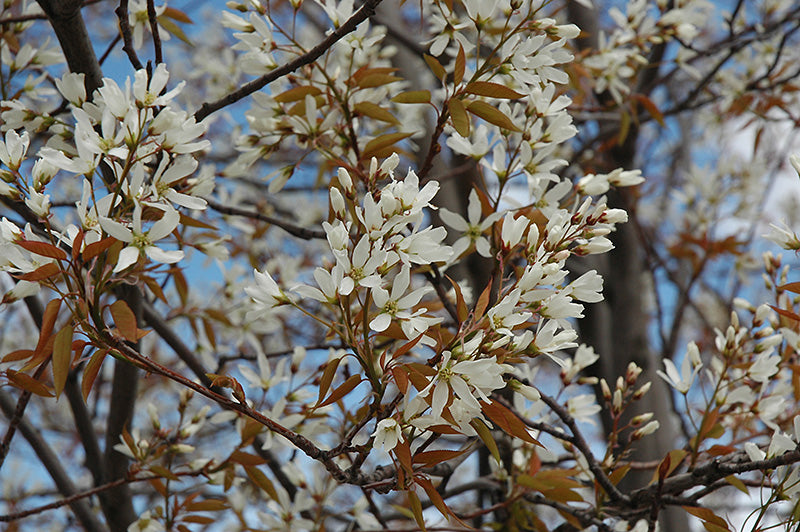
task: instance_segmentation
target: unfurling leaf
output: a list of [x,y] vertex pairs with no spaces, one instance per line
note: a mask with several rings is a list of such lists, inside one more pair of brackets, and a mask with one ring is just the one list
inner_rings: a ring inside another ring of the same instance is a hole
[[71,362],[73,327],[70,325],[66,325],[56,334],[53,348],[52,361],[52,365],[54,381],[54,388],[56,397],[59,397],[65,385],[71,366]]

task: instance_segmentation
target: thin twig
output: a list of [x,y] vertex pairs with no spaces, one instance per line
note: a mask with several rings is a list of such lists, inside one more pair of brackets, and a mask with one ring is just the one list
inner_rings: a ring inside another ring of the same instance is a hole
[[323,239],[327,237],[325,231],[304,228],[293,224],[261,213],[235,207],[224,206],[211,200],[207,200],[208,206],[220,213],[231,215],[246,217],[263,221],[279,227],[292,235],[305,240],[318,239]]
[[128,57],[131,63],[136,70],[140,70],[144,67],[138,57],[134,48],[131,29],[128,18],[128,0],[120,0],[120,5],[115,11],[116,14],[119,20],[120,31],[123,39],[123,50]]
[[149,23],[153,40],[155,60],[156,65],[157,65],[163,62],[162,42],[160,38],[154,0],[147,0],[147,8]]
[[304,54],[253,81],[246,84],[239,89],[213,102],[204,103],[194,115],[196,121],[200,122],[211,114],[248,96],[260,90],[270,83],[296,70],[301,67],[312,63],[321,56],[343,37],[355,30],[360,23],[373,15],[376,7],[383,0],[367,0],[362,7],[338,28],[332,32],[319,44]]

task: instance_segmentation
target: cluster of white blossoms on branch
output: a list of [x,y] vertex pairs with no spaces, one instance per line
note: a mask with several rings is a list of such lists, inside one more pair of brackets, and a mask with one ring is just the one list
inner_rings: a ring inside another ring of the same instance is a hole
[[[505,386],[505,377],[515,370],[505,359],[549,355],[560,365],[571,364],[556,354],[577,345],[572,319],[582,316],[582,302],[601,301],[602,279],[594,270],[569,280],[565,262],[570,256],[604,252],[612,247],[606,235],[627,218],[623,210],[608,208],[604,198],[580,197],[573,187],[573,199],[559,197],[569,208],[550,205],[548,222],[532,222],[532,211],[521,210],[485,215],[476,193],[471,194],[469,222],[450,212],[442,217],[458,231],[466,231],[456,249],[463,254],[474,241],[482,254],[499,258],[501,264],[522,258],[527,263],[505,280],[496,302],[458,318],[462,320],[457,337],[445,342],[441,327],[447,324],[440,305],[431,295],[433,287],[415,284],[416,277],[436,267],[446,267],[455,255],[452,248],[444,244],[445,229],[426,225],[426,210],[434,208],[431,202],[440,186],[434,180],[421,185],[417,176],[411,169],[401,181],[393,175],[400,158],[394,155],[380,163],[374,158],[363,182],[380,184],[360,197],[358,183],[347,169],[340,168],[329,195],[333,220],[324,224],[328,262],[314,271],[315,286],[303,283],[283,287],[268,271],[255,271],[255,283],[245,290],[254,299],[249,318],[263,320],[278,306],[291,305],[314,317],[347,344],[381,395],[389,382],[399,386],[405,395],[397,418],[381,419],[375,431],[375,444],[390,450],[397,444],[401,427],[427,428],[448,425],[461,433],[474,435],[473,420],[482,418],[482,404],[489,404],[492,392]],[[394,338],[427,347],[437,361],[426,369],[412,362],[415,356],[396,346],[378,347],[378,338]],[[459,295],[454,302],[463,309],[466,303]],[[517,386],[519,393],[531,395],[529,388]],[[578,362],[583,368],[593,361]],[[417,390],[411,393],[408,380]]]
[[[133,80],[120,87],[113,79],[105,78],[91,100],[87,99],[83,74],[67,74],[55,82],[59,91],[70,104],[73,122],[67,123],[47,117],[50,135],[46,145],[40,149],[31,169],[27,171],[28,132],[17,133],[16,129],[32,127],[30,120],[20,120],[19,108],[12,108],[2,114],[6,130],[5,141],[0,143],[0,158],[5,166],[0,194],[25,202],[41,221],[51,226],[48,243],[55,245],[81,246],[81,250],[109,235],[125,244],[112,265],[114,273],[123,271],[145,256],[158,263],[175,263],[184,256],[183,250],[165,250],[160,245],[180,225],[179,209],[204,209],[207,203],[202,197],[213,191],[213,181],[207,174],[195,177],[198,164],[194,155],[209,148],[209,141],[200,139],[207,128],[186,112],[169,106],[183,87],[183,81],[170,91],[166,89],[170,77],[163,62],[149,74],[144,70],[137,71]],[[76,203],[77,221],[59,230],[50,209],[49,188],[61,185],[60,172],[82,176],[83,188],[81,198]],[[30,273],[54,256],[44,257],[30,246],[18,245],[20,240],[37,242],[43,239],[29,232],[25,237],[4,238],[1,245],[8,250],[3,256],[17,258],[6,268],[20,274]]]

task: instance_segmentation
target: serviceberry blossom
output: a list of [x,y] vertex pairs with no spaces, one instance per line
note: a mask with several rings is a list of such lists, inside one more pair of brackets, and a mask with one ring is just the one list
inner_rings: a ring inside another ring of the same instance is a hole
[[491,253],[490,243],[484,234],[500,217],[500,213],[492,213],[481,221],[482,211],[481,204],[477,192],[473,189],[470,193],[468,202],[467,219],[444,208],[440,210],[439,215],[446,224],[457,231],[464,233],[453,245],[453,260],[458,258],[473,246],[481,256],[490,257]]
[[374,438],[373,447],[377,449],[382,449],[387,452],[391,451],[402,437],[401,427],[395,419],[391,418],[387,418],[378,422],[375,430],[372,435]]
[[107,217],[100,217],[99,223],[103,230],[111,236],[129,244],[120,253],[114,272],[122,271],[135,263],[143,254],[155,262],[170,264],[180,261],[184,256],[184,252],[180,250],[167,251],[156,246],[155,242],[164,239],[178,226],[180,215],[173,207],[163,206],[163,214],[159,220],[155,222],[149,230],[144,230],[142,223],[142,206],[137,203],[134,209],[131,226],[129,227]]

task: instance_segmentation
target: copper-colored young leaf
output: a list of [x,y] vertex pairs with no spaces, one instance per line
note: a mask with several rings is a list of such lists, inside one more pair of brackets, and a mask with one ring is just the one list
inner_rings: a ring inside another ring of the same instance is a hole
[[506,407],[494,401],[488,403],[484,402],[481,403],[482,411],[488,416],[491,421],[507,434],[511,435],[530,443],[541,446],[539,442],[531,436],[521,419]]
[[28,349],[22,349],[13,351],[4,356],[0,361],[3,363],[14,362],[27,359],[33,356],[36,353],[32,350]]
[[436,78],[440,80],[444,80],[447,74],[444,68],[438,60],[432,56],[424,53],[424,59],[427,64]]
[[172,279],[179,296],[182,305],[186,305],[188,301],[188,297],[189,287],[185,277],[183,273],[180,269],[175,268],[172,272]]
[[498,463],[501,461],[499,450],[489,428],[479,419],[475,419],[470,422],[470,424],[476,431],[484,444]]
[[392,358],[394,360],[405,354],[409,351],[420,342],[424,335],[420,334],[414,339],[404,344],[393,353]]
[[241,425],[240,433],[242,442],[242,445],[247,445],[251,444],[254,438],[264,430],[264,426],[257,421],[247,417]]
[[179,481],[180,479],[177,475],[165,467],[157,464],[154,464],[149,467],[149,471],[160,477],[175,481]]
[[400,463],[402,469],[410,473],[413,472],[411,454],[410,449],[410,445],[405,439],[401,439],[397,444],[394,449],[395,455]]
[[393,124],[399,123],[398,119],[390,112],[386,109],[378,105],[371,102],[364,101],[358,103],[354,106],[354,110],[361,115],[381,121]]
[[303,100],[307,94],[308,95],[317,96],[323,92],[318,87],[312,86],[298,86],[287,90],[279,94],[274,97],[275,101],[282,103],[288,103]]
[[379,73],[369,73],[358,81],[358,86],[361,88],[373,88],[378,87],[402,80],[402,78],[391,74]]
[[336,358],[328,363],[325,368],[319,382],[318,389],[319,389],[317,402],[319,403],[326,396],[342,358]]
[[485,311],[488,306],[491,289],[491,282],[485,288],[479,297],[475,304],[474,315],[476,320],[480,319],[483,315]]
[[631,124],[631,118],[630,114],[626,111],[622,109],[620,119],[620,123],[617,138],[617,144],[620,145],[624,144],[629,132]]
[[400,93],[392,97],[391,101],[396,103],[417,104],[422,104],[429,103],[431,98],[430,90],[417,90],[415,91],[409,91]]
[[315,408],[323,407],[336,402],[351,392],[354,388],[360,384],[362,376],[358,374],[350,376],[343,384],[333,390],[328,398],[323,402],[315,406]]
[[391,372],[394,378],[396,384],[402,393],[406,394],[408,390],[408,385],[409,381],[407,373],[402,369],[396,366],[391,368]]
[[196,515],[184,515],[180,518],[185,522],[201,524],[210,524],[216,522],[216,519],[208,516]]
[[61,269],[57,263],[53,262],[49,262],[39,267],[35,270],[19,276],[19,279],[32,282],[38,282],[49,278],[61,272]]
[[[688,513],[700,519],[704,522],[704,526],[708,524],[717,526],[719,530],[728,531],[729,529],[725,520],[718,516],[711,510],[709,508],[697,507],[683,506],[683,509]],[[706,527],[707,530],[711,531],[712,529]]]
[[777,307],[773,305],[769,305],[774,311],[780,315],[785,317],[796,321],[800,321],[800,315],[791,311]]
[[658,108],[654,101],[644,94],[635,93],[630,95],[631,99],[641,104],[652,118],[656,120],[659,125],[663,127],[665,125],[663,113]]
[[9,381],[16,386],[24,390],[26,390],[36,395],[44,397],[53,397],[54,395],[50,388],[41,382],[24,373],[8,369],[6,371],[6,375]]
[[458,98],[451,98],[448,102],[448,110],[450,114],[452,124],[458,134],[464,137],[468,137],[470,132],[470,118],[466,111],[466,108],[462,100]]
[[501,128],[517,132],[521,131],[511,120],[511,119],[494,106],[482,101],[472,101],[467,107],[468,111],[482,119]]
[[485,81],[476,81],[468,84],[464,89],[464,91],[470,94],[494,98],[509,99],[517,99],[525,97],[525,95],[501,84]]
[[780,291],[788,291],[800,294],[800,282],[791,282],[781,285],[777,286],[776,289]]
[[194,45],[182,29],[171,19],[166,16],[162,15],[157,17],[158,23],[162,28],[185,43],[191,46]]
[[464,75],[465,71],[466,61],[465,55],[462,44],[459,41],[459,49],[457,53],[454,65],[454,69],[453,80],[455,85],[459,85],[463,80]]
[[412,489],[407,492],[409,500],[409,505],[412,512],[419,528],[424,532],[426,531],[422,507],[421,502],[416,494]]
[[81,385],[81,392],[85,403],[91,390],[93,384],[98,374],[104,359],[108,352],[107,350],[99,350],[93,354],[83,370]]
[[423,488],[430,500],[444,518],[448,519],[451,513],[444,500],[430,481],[425,478],[416,478],[415,482]]
[[260,488],[264,491],[274,500],[278,500],[278,495],[273,484],[265,474],[255,466],[244,466],[245,471],[249,478]]
[[119,242],[113,237],[107,237],[99,241],[87,245],[84,249],[81,255],[84,261],[88,261],[106,250],[116,242]]
[[21,241],[14,242],[24,249],[35,254],[46,257],[61,260],[67,260],[67,255],[65,251],[52,244],[44,242],[19,240]]
[[258,456],[238,450],[236,450],[229,456],[228,461],[236,463],[245,466],[255,466],[262,465],[267,462],[266,460]]
[[212,231],[216,231],[216,227],[200,220],[191,217],[181,212],[179,222],[181,226],[193,227],[212,230]]
[[61,303],[61,299],[52,299],[46,306],[42,319],[42,324],[39,336],[35,350],[34,360],[38,362],[47,356],[52,348],[53,339],[51,337],[52,333]]
[[731,475],[725,478],[726,481],[740,491],[749,496],[750,494],[748,489],[746,485],[738,478],[734,475]]
[[135,315],[126,302],[122,300],[116,300],[110,307],[110,311],[116,327],[124,338],[130,342],[136,342],[138,339],[137,330],[137,320]]
[[418,453],[413,456],[413,463],[428,466],[448,461],[459,456],[465,452],[464,450],[434,450],[430,451],[425,451]]
[[193,24],[193,22],[189,16],[184,12],[176,8],[167,6],[163,8],[163,15],[179,22],[182,22],[188,24]]
[[412,133],[396,132],[398,133],[391,133],[379,136],[369,141],[364,148],[362,152],[362,157],[367,158],[376,154],[384,148],[388,148],[400,141],[412,135]]
[[464,297],[462,293],[460,285],[450,277],[445,275],[445,276],[453,287],[456,297],[456,308],[457,316],[460,322],[462,322],[466,320],[469,314],[469,311]]
[[207,499],[202,501],[192,502],[185,505],[186,510],[195,512],[200,511],[219,511],[227,509],[228,505],[227,501],[220,499]]
[[73,329],[72,325],[67,325],[58,331],[55,337],[52,356],[52,366],[54,381],[54,388],[56,397],[60,397],[67,379],[71,366],[72,341]]

